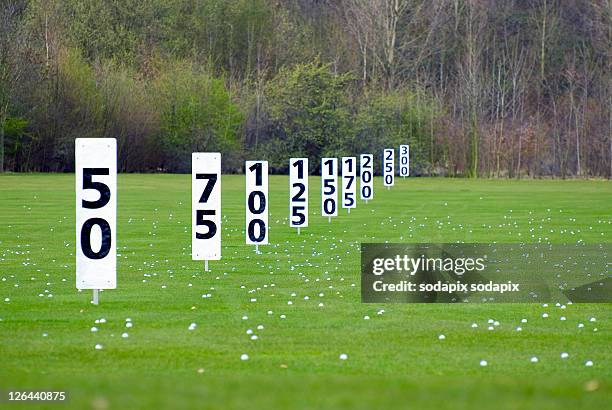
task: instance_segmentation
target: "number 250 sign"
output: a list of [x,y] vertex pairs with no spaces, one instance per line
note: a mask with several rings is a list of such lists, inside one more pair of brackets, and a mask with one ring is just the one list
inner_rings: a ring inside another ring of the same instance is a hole
[[221,260],[221,153],[192,153],[192,260]]
[[116,221],[117,165],[116,142],[115,138],[77,138],[75,142],[76,209],[76,288],[81,289],[116,289]]

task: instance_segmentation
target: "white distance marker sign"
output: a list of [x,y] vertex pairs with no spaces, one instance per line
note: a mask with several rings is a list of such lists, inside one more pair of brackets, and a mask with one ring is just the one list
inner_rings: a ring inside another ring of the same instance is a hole
[[360,154],[360,199],[367,201],[373,198],[373,155],[369,154]]
[[356,194],[357,190],[356,171],[356,157],[342,157],[342,207],[349,209],[356,207]]
[[403,177],[409,176],[409,145],[400,145],[399,150],[399,175]]
[[394,185],[394,149],[384,149],[383,156],[383,185],[389,187]]
[[321,194],[322,201],[321,206],[322,216],[333,217],[338,216],[337,196],[338,162],[338,158],[322,158],[321,165],[321,175],[322,187]]
[[261,244],[268,244],[268,161],[246,161],[245,166],[246,190],[246,243],[258,245]]
[[76,138],[75,143],[76,210],[76,288],[81,289],[116,289],[116,237],[117,171],[117,154],[115,138]]
[[289,162],[289,174],[290,186],[289,190],[290,198],[289,209],[290,207],[290,227],[302,228],[308,226],[308,158],[291,158]]
[[192,153],[192,260],[221,260],[221,155],[221,153]]

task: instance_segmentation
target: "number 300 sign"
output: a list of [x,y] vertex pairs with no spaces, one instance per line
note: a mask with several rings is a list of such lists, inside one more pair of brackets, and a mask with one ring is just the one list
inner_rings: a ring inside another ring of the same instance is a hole
[[112,138],[78,138],[75,142],[76,207],[76,288],[81,289],[116,289],[116,219],[117,167],[116,140]]

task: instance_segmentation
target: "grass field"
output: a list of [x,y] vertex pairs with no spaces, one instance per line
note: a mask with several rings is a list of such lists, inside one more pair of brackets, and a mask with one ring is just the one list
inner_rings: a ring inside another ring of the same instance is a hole
[[[612,401],[612,304],[572,304],[563,309],[552,304],[429,305],[411,304],[376,305],[359,303],[359,243],[364,242],[514,242],[591,243],[612,242],[612,183],[605,181],[522,181],[413,178],[400,181],[389,191],[375,180],[375,200],[329,222],[320,216],[320,179],[311,178],[310,226],[299,235],[287,225],[287,176],[270,176],[270,243],[259,256],[244,243],[244,176],[223,176],[223,260],[211,263],[211,272],[204,273],[202,264],[190,260],[190,175],[119,175],[118,205],[118,289],[101,293],[101,305],[90,305],[91,292],[75,290],[74,175],[4,175],[0,179],[0,388],[6,408],[35,408],[33,404],[5,404],[7,390],[60,390],[68,392],[68,403],[47,405],[51,408],[139,409],[170,408],[298,408],[386,409],[391,408],[495,408],[499,409],[610,408]],[[487,330],[489,318],[501,322],[493,331]],[[259,337],[252,341],[249,328]],[[128,317],[134,327],[124,327]],[[338,360],[343,352],[349,360]]]

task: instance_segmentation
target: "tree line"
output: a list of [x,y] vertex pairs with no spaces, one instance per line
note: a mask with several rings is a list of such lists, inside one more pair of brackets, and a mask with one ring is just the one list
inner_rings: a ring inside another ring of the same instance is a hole
[[318,170],[320,157],[365,153],[379,154],[383,148],[411,144],[412,173],[420,175],[503,177],[612,177],[612,0],[105,0],[0,0],[0,171],[70,171],[74,169],[74,137],[117,137],[121,172],[183,172],[189,170],[191,151],[221,151],[225,172],[240,172],[246,158],[268,159],[271,172],[286,172],[289,156],[309,156],[313,172]]

